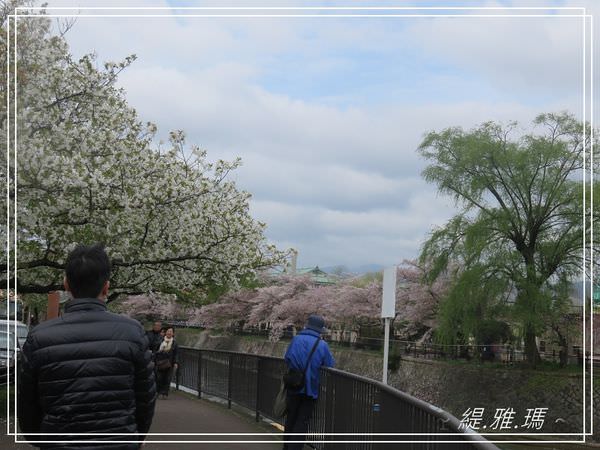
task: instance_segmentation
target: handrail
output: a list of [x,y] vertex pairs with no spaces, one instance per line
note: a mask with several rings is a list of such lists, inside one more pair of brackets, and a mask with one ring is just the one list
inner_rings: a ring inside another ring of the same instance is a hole
[[386,384],[357,374],[346,372],[342,370],[334,368],[324,368],[323,370],[363,382],[375,385],[381,390],[396,396],[441,420],[446,426],[457,433],[464,434],[467,439],[474,442],[477,449],[484,450],[498,450],[498,447],[482,439],[484,439],[480,434],[469,428],[462,430],[460,421],[452,414],[442,409]]
[[[408,432],[421,432],[417,440],[427,441],[423,448],[436,449],[446,446],[437,440],[451,440],[452,450],[499,450],[496,446],[471,429],[462,430],[460,421],[448,412],[399,390],[375,380],[333,368],[323,368],[320,399],[310,426],[309,433],[316,436],[334,432],[360,432],[369,433],[375,441],[357,440],[354,445],[368,450],[382,448],[387,444],[377,444],[376,439],[401,441],[394,433],[408,430],[398,430],[397,413],[393,408],[398,404],[414,428]],[[227,399],[229,408],[233,402],[255,411],[257,421],[262,416],[275,420],[272,407],[279,388],[279,383],[286,367],[283,358],[223,350],[203,349],[181,346],[179,369],[176,374],[176,385],[195,391],[199,397],[204,393]],[[319,450],[335,444],[335,438],[315,445]],[[361,411],[358,416],[350,411],[354,406]],[[440,431],[450,432],[450,435],[440,435]],[[352,440],[351,436],[344,436],[344,440]],[[350,399],[350,408],[346,408]],[[408,445],[410,441],[403,441]]]

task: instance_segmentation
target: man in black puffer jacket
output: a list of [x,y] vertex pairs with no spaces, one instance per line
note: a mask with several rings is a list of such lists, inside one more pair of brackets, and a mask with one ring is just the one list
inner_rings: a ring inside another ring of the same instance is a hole
[[[73,299],[66,303],[62,317],[43,322],[30,332],[22,349],[19,375],[18,418],[21,431],[30,443],[45,449],[132,450],[140,447],[140,443],[77,443],[68,441],[142,441],[149,430],[153,417],[156,395],[153,366],[146,336],[140,322],[108,312],[105,302],[109,287],[110,261],[101,245],[79,246],[69,254],[66,263],[65,289],[71,292]],[[91,433],[87,435],[72,436],[68,433]],[[106,435],[106,433],[127,433],[128,435]],[[34,441],[55,441],[43,443]]]

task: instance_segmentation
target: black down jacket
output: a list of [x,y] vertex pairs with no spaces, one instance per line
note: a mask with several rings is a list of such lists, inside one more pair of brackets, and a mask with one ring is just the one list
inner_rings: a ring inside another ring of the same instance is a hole
[[[30,443],[42,448],[61,449],[94,449],[126,450],[139,448],[138,443],[43,443],[34,441],[111,440],[139,441],[150,428],[154,411],[156,392],[151,355],[143,328],[138,322],[129,318],[108,312],[105,304],[102,300],[88,298],[69,300],[61,317],[41,323],[30,332],[22,349],[18,380],[19,385],[17,414],[21,431]],[[125,435],[68,436],[68,433],[129,433]],[[28,433],[42,433],[34,436]]]

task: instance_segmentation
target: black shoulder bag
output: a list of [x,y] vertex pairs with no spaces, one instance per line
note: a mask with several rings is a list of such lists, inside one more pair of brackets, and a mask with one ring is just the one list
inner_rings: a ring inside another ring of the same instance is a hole
[[306,372],[310,363],[312,357],[320,341],[320,338],[317,338],[308,357],[306,364],[303,371],[301,372],[295,369],[289,369],[287,373],[283,377],[283,381],[286,388],[292,390],[300,390],[304,385]]

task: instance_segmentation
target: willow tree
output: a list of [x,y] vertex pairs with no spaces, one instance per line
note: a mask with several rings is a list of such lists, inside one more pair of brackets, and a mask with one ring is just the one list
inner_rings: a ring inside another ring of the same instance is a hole
[[[553,310],[554,292],[559,281],[581,276],[583,239],[583,181],[584,160],[590,166],[591,129],[567,113],[539,115],[534,121],[532,131],[523,133],[514,122],[505,127],[490,121],[468,132],[456,127],[427,134],[417,151],[430,163],[423,172],[424,179],[435,184],[442,193],[452,195],[461,211],[445,225],[433,231],[422,250],[421,259],[432,263],[432,279],[446,270],[450,261],[456,261],[455,267],[461,267],[449,296],[454,308],[443,307],[440,311],[461,312],[453,318],[464,324],[470,320],[465,314],[472,316],[470,332],[477,326],[478,321],[498,312],[493,308],[500,303],[508,303],[515,319],[520,323],[528,361],[534,365],[540,359],[535,338],[548,327],[546,319]],[[589,196],[585,213],[589,216]]]
[[[264,224],[252,218],[249,212],[250,194],[239,189],[227,176],[241,164],[239,160],[209,162],[205,151],[185,143],[183,131],[172,131],[168,144],[155,143],[156,125],[141,121],[126,99],[125,92],[116,86],[117,76],[135,60],[134,55],[122,61],[99,64],[93,53],[74,59],[63,36],[52,32],[49,19],[42,17],[21,17],[18,21],[16,62],[12,51],[8,67],[11,90],[16,86],[16,98],[10,97],[10,111],[6,102],[7,90],[2,87],[0,101],[1,141],[6,143],[7,131],[16,146],[15,158],[10,161],[10,173],[6,173],[6,152],[0,152],[0,169],[12,182],[8,196],[12,226],[11,242],[16,233],[17,247],[16,271],[6,272],[6,264],[0,264],[2,284],[17,288],[19,293],[41,293],[61,288],[65,256],[78,243],[104,242],[112,259],[113,274],[111,285],[114,294],[185,290],[207,291],[212,286],[233,286],[253,272],[279,262],[283,255],[265,241]],[[8,9],[4,8],[1,25],[2,35],[6,35]],[[6,59],[0,62],[0,76],[7,76]],[[15,24],[13,20],[10,25],[11,47],[14,42]],[[6,210],[7,195],[1,195],[0,208]],[[0,260],[6,262],[5,246],[1,245]]]

